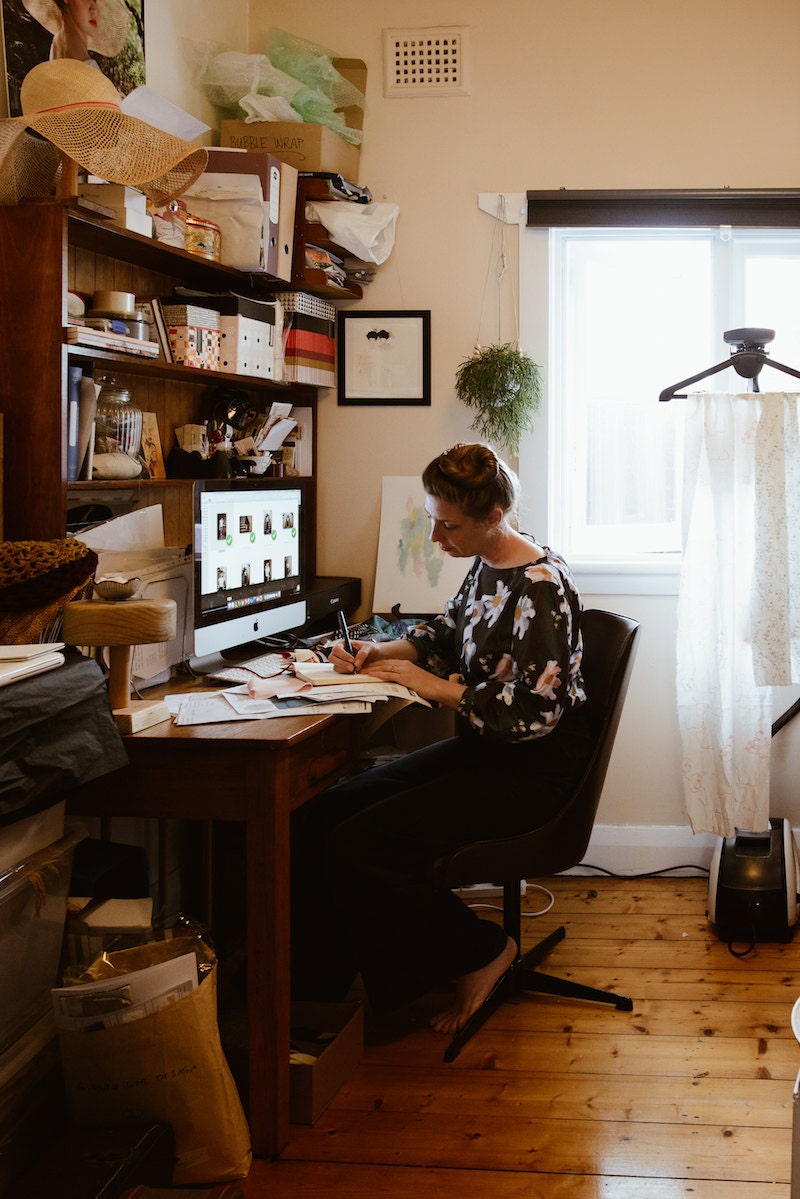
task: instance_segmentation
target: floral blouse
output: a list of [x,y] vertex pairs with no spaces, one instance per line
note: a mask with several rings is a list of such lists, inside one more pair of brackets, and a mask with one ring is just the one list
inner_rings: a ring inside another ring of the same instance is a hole
[[443,614],[430,623],[409,630],[408,637],[415,646],[420,664],[441,678],[455,675],[467,685],[457,711],[477,733],[514,741],[532,740],[550,733],[565,711],[585,702],[581,673],[582,643],[580,624],[581,601],[566,562],[545,546],[543,556],[528,565],[496,570],[476,558],[456,596],[447,603]]

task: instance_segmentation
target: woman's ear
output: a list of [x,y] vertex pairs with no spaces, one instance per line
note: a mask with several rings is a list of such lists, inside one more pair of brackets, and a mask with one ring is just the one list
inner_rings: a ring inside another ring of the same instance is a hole
[[496,506],[487,516],[487,523],[491,529],[497,529],[503,523],[504,515],[502,508],[500,506]]

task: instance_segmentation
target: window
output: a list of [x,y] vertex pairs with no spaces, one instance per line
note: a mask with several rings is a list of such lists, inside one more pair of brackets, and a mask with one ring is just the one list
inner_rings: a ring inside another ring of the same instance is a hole
[[[579,569],[602,563],[604,570],[676,573],[680,552],[682,400],[658,403],[662,389],[726,359],[728,352],[722,333],[744,325],[773,328],[777,334],[768,347],[771,358],[795,367],[800,366],[800,231],[720,229],[628,229],[568,228],[522,232],[521,271],[522,333],[525,346],[545,368],[547,413],[519,460],[524,487],[544,469],[548,484],[533,484],[546,511],[547,538]],[[730,368],[695,385],[710,390],[747,390],[748,383]],[[758,381],[762,390],[796,389],[791,378],[765,366]],[[549,335],[543,333],[541,315],[545,312]]]

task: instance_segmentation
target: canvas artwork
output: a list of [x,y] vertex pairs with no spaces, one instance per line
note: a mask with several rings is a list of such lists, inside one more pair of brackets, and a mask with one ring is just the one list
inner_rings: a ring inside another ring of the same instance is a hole
[[446,601],[456,594],[471,564],[471,560],[448,557],[429,539],[430,525],[424,506],[425,496],[420,477],[389,476],[383,478],[380,529],[373,608],[377,613],[388,614],[395,605],[399,605],[401,614],[407,616],[435,615],[441,612]]
[[2,12],[8,115],[21,116],[20,89],[25,75],[38,63],[54,58],[92,59],[123,96],[145,83],[144,30],[144,0],[99,0],[91,6],[87,0],[2,0]]
[[156,415],[146,411],[142,415],[142,429],[141,456],[144,461],[150,479],[166,479],[166,473]]

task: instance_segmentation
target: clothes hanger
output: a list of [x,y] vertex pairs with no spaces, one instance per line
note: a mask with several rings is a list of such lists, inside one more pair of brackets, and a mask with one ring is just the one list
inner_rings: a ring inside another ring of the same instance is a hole
[[727,331],[723,335],[724,342],[733,346],[729,359],[722,362],[663,390],[659,397],[659,401],[669,401],[674,397],[686,399],[685,395],[679,395],[683,388],[731,366],[743,377],[752,380],[752,391],[759,392],[758,375],[763,365],[768,365],[800,379],[800,371],[770,359],[765,347],[775,336],[775,330],[763,328],[741,328]]

